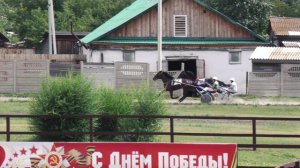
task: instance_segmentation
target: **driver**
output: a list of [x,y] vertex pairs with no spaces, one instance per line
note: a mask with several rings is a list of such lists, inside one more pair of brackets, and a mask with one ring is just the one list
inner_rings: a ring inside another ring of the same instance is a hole
[[209,92],[212,93],[216,93],[218,90],[220,86],[219,87],[218,77],[214,77],[212,78],[213,82],[212,85],[211,85],[208,87],[204,88],[204,90]]
[[230,82],[228,90],[228,92],[233,94],[236,93],[237,93],[237,83],[236,83],[234,78],[230,78]]
[[213,78],[213,83],[212,88],[214,92],[217,92],[220,86],[219,87],[218,77],[213,77],[212,80]]

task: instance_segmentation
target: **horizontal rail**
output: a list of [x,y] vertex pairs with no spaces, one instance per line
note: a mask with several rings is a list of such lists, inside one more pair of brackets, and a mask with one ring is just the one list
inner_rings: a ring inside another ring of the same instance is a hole
[[11,118],[46,118],[44,119],[53,118],[87,118],[136,118],[148,118],[167,119],[171,119],[169,118],[178,119],[206,119],[213,120],[211,119],[220,120],[263,120],[268,121],[266,120],[277,121],[300,121],[300,118],[282,117],[236,117],[216,116],[175,116],[155,115],[92,115],[86,114],[88,115],[71,115],[73,116],[67,115],[66,116],[60,115],[0,115],[0,118],[10,117]]

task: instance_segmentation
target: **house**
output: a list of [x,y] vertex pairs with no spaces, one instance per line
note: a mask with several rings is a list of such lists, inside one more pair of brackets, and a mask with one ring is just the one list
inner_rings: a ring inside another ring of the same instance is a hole
[[[56,31],[56,36],[57,50],[57,54],[79,54],[80,47],[77,45],[78,39],[70,32],[66,32]],[[37,48],[36,53],[39,54],[48,54],[49,52],[49,37],[48,32],[44,34],[43,39],[40,44]],[[74,32],[74,33],[78,38],[82,38],[88,34],[88,32]]]
[[272,96],[277,96],[300,97],[300,47],[257,47],[253,53],[250,58],[253,64],[253,68],[251,73],[249,73],[249,88],[248,93],[253,95]]
[[5,43],[10,41],[9,40],[7,37],[5,37],[1,32],[0,34],[0,48],[3,47],[5,47]]
[[[165,0],[163,3],[163,37],[162,41],[163,45],[163,56],[162,60],[163,70],[168,71],[178,71],[182,69],[194,72],[199,78],[217,76],[222,80],[229,83],[229,77],[235,77],[238,84],[240,93],[246,93],[246,72],[251,70],[251,65],[250,56],[257,46],[269,45],[270,43],[252,31],[243,26],[199,0]],[[83,50],[88,62],[109,63],[120,61],[145,62],[150,64],[150,72],[156,72],[158,68],[157,35],[157,0],[137,0],[129,6],[117,14],[83,38],[82,37],[81,42],[86,44],[90,47]]]
[[281,47],[283,46],[288,47],[300,47],[300,18],[279,17],[278,17],[270,17],[270,21],[269,28],[270,38],[275,45]]

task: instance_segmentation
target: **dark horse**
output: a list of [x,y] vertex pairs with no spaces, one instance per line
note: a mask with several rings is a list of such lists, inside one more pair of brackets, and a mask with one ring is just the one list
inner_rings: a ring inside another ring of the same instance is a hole
[[[154,81],[160,79],[162,80],[164,86],[164,90],[169,92],[171,98],[174,99],[179,98],[177,97],[173,97],[173,92],[174,90],[178,90],[183,88],[183,85],[180,85],[182,84],[174,81],[174,77],[172,76],[168,73],[164,71],[159,71],[153,78]],[[183,71],[179,74],[178,78],[182,78],[192,80],[190,81],[194,81],[196,78],[196,77],[192,72],[188,71]]]
[[[175,99],[179,97],[173,97],[173,91],[176,90],[183,89],[183,94],[181,98],[180,97],[179,102],[182,102],[186,97],[190,97],[199,94],[199,91],[201,91],[206,87],[210,87],[214,83],[213,82],[212,78],[206,78],[202,80],[203,81],[199,83],[196,79],[196,77],[192,72],[188,71],[183,71],[178,77],[178,79],[174,79],[174,77],[169,74],[168,73],[163,71],[159,71],[153,78],[153,80],[156,80],[161,79],[163,82],[165,91],[169,91],[171,99]],[[224,85],[224,83],[220,81],[219,80],[220,86]]]

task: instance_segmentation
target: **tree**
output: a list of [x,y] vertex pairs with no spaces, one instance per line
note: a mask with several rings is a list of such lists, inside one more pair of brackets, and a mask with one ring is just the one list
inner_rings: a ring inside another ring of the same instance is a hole
[[[55,22],[57,31],[69,31],[70,29],[71,22],[75,23],[74,24],[74,31],[90,31],[97,27],[105,21],[114,15],[135,0],[116,0],[112,1],[102,0],[54,0]],[[47,15],[48,13],[47,9],[48,0],[0,0],[0,4],[2,8],[1,2],[7,4],[12,10],[5,12],[5,16],[13,26],[11,27],[12,31],[16,32],[21,40],[25,41],[25,45],[28,47],[35,47],[39,42],[42,38],[43,34],[48,30],[48,19]],[[1,20],[0,22],[0,29],[1,27]],[[0,15],[1,17],[1,10]]]
[[4,0],[0,0],[0,7],[1,5],[0,12],[0,32],[4,33],[6,29],[9,29],[7,28],[11,27],[9,23],[9,21],[7,17],[6,13],[10,10],[9,7]]
[[272,0],[272,1],[273,6],[272,15],[276,16],[287,17],[300,17],[300,0],[288,0],[284,1],[278,0]]
[[268,19],[271,13],[272,6],[269,0],[263,0],[265,1],[257,0],[242,0],[244,1],[238,0],[205,0],[206,4],[207,3],[214,8],[221,12],[230,17],[234,20],[262,35],[266,33],[267,28],[268,24]]
[[90,31],[97,27],[107,20],[113,16],[132,2],[135,0],[116,0],[112,1],[104,0],[99,0],[95,1],[91,0],[80,0],[82,1],[74,0],[67,0],[63,5],[63,10],[57,13],[57,28],[60,30],[70,30],[70,25],[72,21],[74,25],[74,31]]

